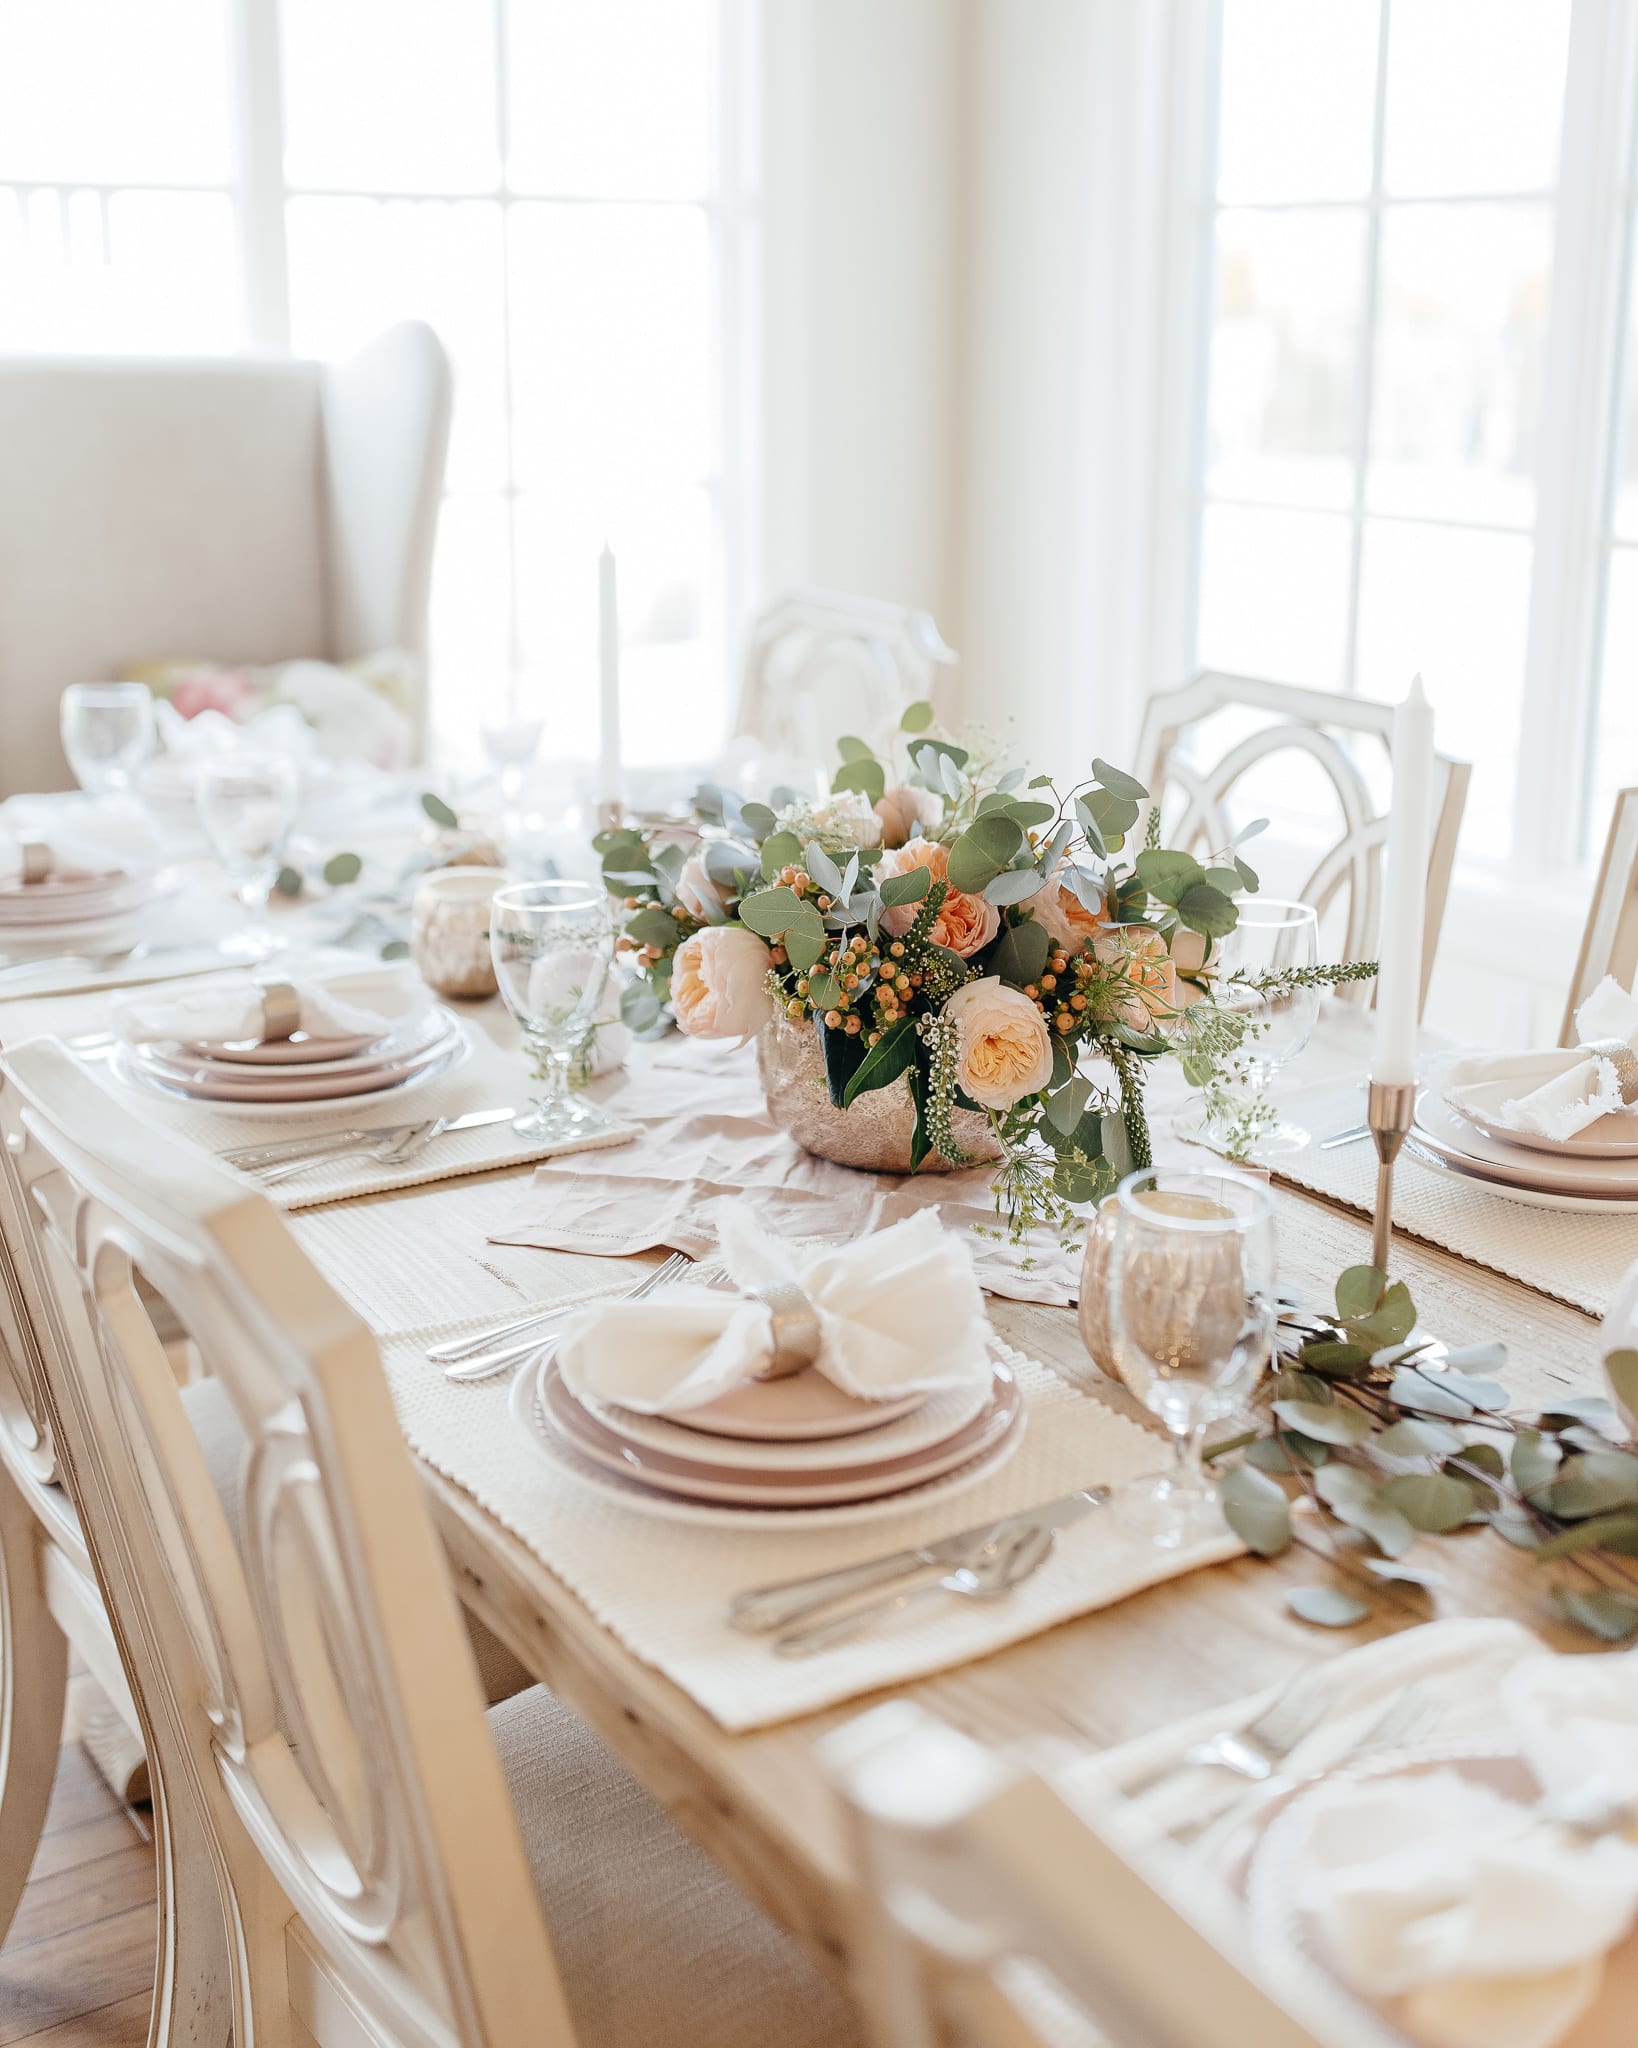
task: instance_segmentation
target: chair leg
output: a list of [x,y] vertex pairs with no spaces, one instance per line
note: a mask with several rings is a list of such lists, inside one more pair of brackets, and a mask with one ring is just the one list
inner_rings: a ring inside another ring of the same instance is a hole
[[0,1941],[8,1931],[33,1862],[49,1806],[62,1738],[68,1644],[47,1607],[39,1566],[39,1527],[10,1473],[0,1466]]
[[148,2048],[227,2048],[234,2038],[234,1980],[216,1855],[191,1796],[171,1797],[163,1774],[153,1774],[153,1811],[159,1867],[158,1947]]

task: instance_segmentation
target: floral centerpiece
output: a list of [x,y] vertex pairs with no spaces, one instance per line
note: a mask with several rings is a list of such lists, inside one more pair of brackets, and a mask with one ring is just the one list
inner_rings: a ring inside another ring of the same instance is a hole
[[[1240,848],[1259,825],[1207,862],[1161,845],[1154,804],[1136,852],[1130,850],[1149,792],[1103,759],[1069,788],[936,734],[929,704],[909,707],[890,763],[860,739],[844,738],[827,800],[780,788],[765,804],[710,785],[696,795],[694,826],[614,827],[594,841],[620,912],[622,955],[638,971],[622,1002],[625,1021],[638,1032],[662,1029],[668,1012],[686,1034],[759,1039],[771,1110],[811,1150],[849,1162],[908,1172],[997,1159],[997,1200],[1016,1228],[1067,1221],[1067,1204],[1095,1200],[1151,1155],[1143,1083],[1149,1062],[1175,1055],[1194,1086],[1223,1088],[1237,1074],[1254,1015],[1225,1000],[1215,952],[1237,921],[1236,897],[1259,886]],[[1276,998],[1297,980],[1329,984],[1375,972],[1359,963],[1233,981]]]

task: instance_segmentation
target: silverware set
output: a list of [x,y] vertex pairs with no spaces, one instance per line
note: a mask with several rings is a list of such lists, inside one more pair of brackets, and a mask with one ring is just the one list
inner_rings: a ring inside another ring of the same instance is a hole
[[[465,1384],[482,1382],[520,1366],[555,1346],[558,1332],[541,1333],[541,1326],[558,1318],[566,1318],[588,1304],[584,1300],[556,1304],[427,1349],[428,1361],[442,1366],[449,1381]],[[709,1284],[723,1275],[719,1264],[698,1265],[686,1254],[674,1253],[614,1299],[638,1301],[690,1274],[698,1284]]]
[[267,1189],[324,1165],[350,1159],[365,1159],[398,1168],[419,1157],[435,1141],[447,1134],[509,1120],[517,1113],[510,1106],[460,1115],[371,1128],[356,1128],[220,1151],[217,1156]]
[[[775,1654],[799,1658],[826,1649],[913,1605],[940,1595],[981,1599],[1001,1598],[1042,1565],[1053,1547],[1056,1531],[1106,1504],[1110,1490],[1099,1485],[922,1546],[900,1550],[853,1565],[750,1589],[735,1597],[728,1610],[729,1625],[744,1634],[773,1636]],[[892,1593],[814,1620],[824,1610],[902,1580]]]

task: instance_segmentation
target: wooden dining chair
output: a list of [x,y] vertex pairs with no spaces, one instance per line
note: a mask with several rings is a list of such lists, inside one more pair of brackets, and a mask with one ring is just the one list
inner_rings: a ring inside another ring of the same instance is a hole
[[[1262,847],[1300,839],[1304,865],[1272,892],[1305,901],[1318,910],[1329,956],[1350,959],[1376,958],[1382,917],[1382,871],[1388,831],[1393,707],[1386,703],[1208,670],[1178,690],[1153,696],[1146,707],[1134,772],[1161,805],[1165,844],[1201,855],[1223,851],[1258,809],[1274,810],[1265,793],[1270,761],[1287,783],[1302,764],[1317,778],[1332,816],[1273,817],[1274,832],[1246,849],[1252,866],[1259,867]],[[1426,1005],[1471,774],[1471,764],[1439,754],[1436,758],[1435,813],[1429,866],[1421,996]],[[1337,990],[1346,1001],[1373,1001],[1375,983],[1353,983]],[[1247,803],[1241,786],[1262,777],[1266,785]],[[1220,753],[1210,727],[1226,728]]]
[[842,1796],[859,1884],[859,1944],[873,2048],[934,2048],[954,2039],[964,2048],[1250,2048],[1388,2048],[1392,2037],[1342,1997],[1317,1999],[1306,1986],[1274,1992],[1249,1962],[1247,1936],[1226,1890],[1195,1870],[1183,1878],[1153,1843],[1138,1838],[1115,1810],[1086,1811],[1027,1765],[985,1748],[912,1703],[896,1700],[840,1727],[821,1740],[822,1760]]
[[1613,976],[1623,988],[1630,988],[1638,974],[1638,787],[1618,791],[1563,1021],[1559,1043],[1566,1048],[1577,1043],[1576,1014],[1605,976]]
[[947,646],[930,614],[896,604],[820,588],[801,588],[782,594],[753,620],[749,635],[733,732],[757,738],[775,753],[830,764],[842,735],[862,737],[885,759],[907,705],[933,696],[941,671],[955,665],[959,657]]
[[[682,2048],[829,2048],[856,2038],[845,2006],[581,1725],[537,1686],[486,1713],[451,1584],[369,1330],[312,1266],[270,1201],[207,1156],[120,1106],[58,1043],[37,1040],[0,1058],[0,1121],[57,1337],[42,1353],[53,1421],[110,1614],[134,1647],[127,1674],[145,1701],[156,1778],[170,1807],[204,1832],[219,1893],[235,2039],[244,2048],[615,2048],[661,2038]],[[164,1301],[211,1369],[220,1398],[204,1417],[191,1408],[157,1336],[143,1288]],[[233,1482],[220,1485],[207,1435],[231,1434]]]

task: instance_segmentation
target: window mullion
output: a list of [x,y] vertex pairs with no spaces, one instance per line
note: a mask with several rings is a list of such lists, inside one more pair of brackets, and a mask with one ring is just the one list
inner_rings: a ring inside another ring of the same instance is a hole
[[1376,89],[1373,118],[1371,183],[1367,206],[1363,286],[1359,335],[1359,359],[1353,432],[1354,488],[1350,519],[1347,617],[1344,653],[1344,691],[1352,696],[1358,690],[1358,648],[1366,500],[1366,483],[1375,382],[1381,238],[1384,206],[1383,187],[1391,0],[1381,0],[1378,28]]
[[1571,22],[1554,245],[1554,280],[1543,376],[1535,553],[1526,659],[1523,720],[1515,801],[1515,852],[1549,868],[1578,860],[1596,688],[1607,506],[1612,474],[1626,290],[1625,186],[1630,155],[1634,70],[1638,57],[1638,9],[1631,0],[1576,0]]
[[252,347],[283,353],[290,348],[290,326],[283,159],[283,86],[278,0],[231,0],[236,142],[236,193],[239,212],[244,318],[247,338]]

